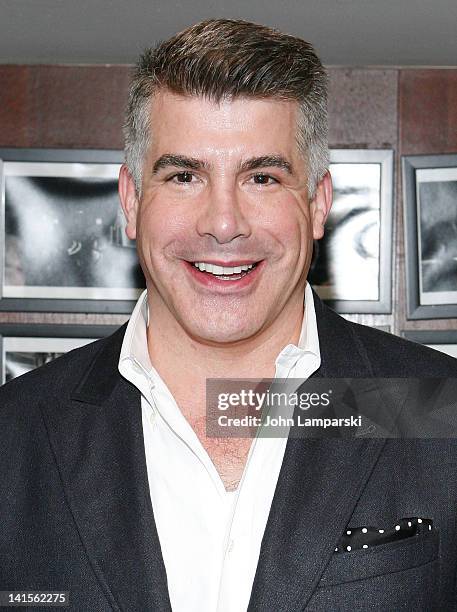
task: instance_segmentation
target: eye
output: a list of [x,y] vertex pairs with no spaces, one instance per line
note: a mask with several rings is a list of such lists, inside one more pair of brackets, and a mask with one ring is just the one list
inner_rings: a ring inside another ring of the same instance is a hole
[[194,176],[193,174],[187,171],[183,171],[175,174],[171,177],[167,180],[169,180],[176,183],[191,183],[195,177]]
[[270,185],[278,182],[276,179],[271,176],[267,174],[259,173],[256,174],[251,177],[256,185]]

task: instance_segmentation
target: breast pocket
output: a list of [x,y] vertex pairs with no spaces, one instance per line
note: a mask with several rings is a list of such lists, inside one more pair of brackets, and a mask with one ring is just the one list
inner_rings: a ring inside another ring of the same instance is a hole
[[438,604],[439,590],[439,530],[393,542],[372,547],[368,549],[334,554],[321,579],[318,587],[306,608],[307,611],[323,612],[376,610],[386,612],[396,612],[400,610],[419,612],[435,612],[440,609]]

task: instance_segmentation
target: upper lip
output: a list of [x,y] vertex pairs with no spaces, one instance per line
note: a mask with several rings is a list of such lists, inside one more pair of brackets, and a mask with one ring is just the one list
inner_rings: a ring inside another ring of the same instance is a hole
[[191,263],[206,263],[223,267],[236,267],[244,265],[248,265],[256,263],[260,263],[258,262],[262,260],[254,260],[250,259],[242,260],[236,260],[227,262],[215,260],[207,259],[197,259],[190,262]]

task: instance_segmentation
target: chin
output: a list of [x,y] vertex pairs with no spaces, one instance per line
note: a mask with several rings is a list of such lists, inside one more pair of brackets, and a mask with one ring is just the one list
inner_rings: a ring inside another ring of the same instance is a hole
[[246,339],[253,335],[247,327],[244,321],[242,327],[239,321],[231,325],[223,324],[219,321],[209,321],[207,320],[196,323],[190,327],[189,332],[195,338],[204,343],[232,343]]

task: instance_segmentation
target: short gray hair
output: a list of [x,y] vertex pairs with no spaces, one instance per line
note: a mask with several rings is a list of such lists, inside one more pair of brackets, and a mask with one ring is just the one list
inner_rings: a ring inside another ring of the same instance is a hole
[[212,19],[195,24],[143,53],[136,65],[130,89],[124,128],[125,142],[125,160],[138,194],[141,194],[142,172],[144,159],[150,144],[150,109],[152,96],[159,90],[168,90],[176,94],[205,97],[216,102],[237,97],[260,98],[273,98],[298,101],[299,109],[297,140],[299,149],[307,161],[308,195],[313,198],[316,186],[328,168],[327,74],[311,45],[303,40],[264,26],[240,20]]

